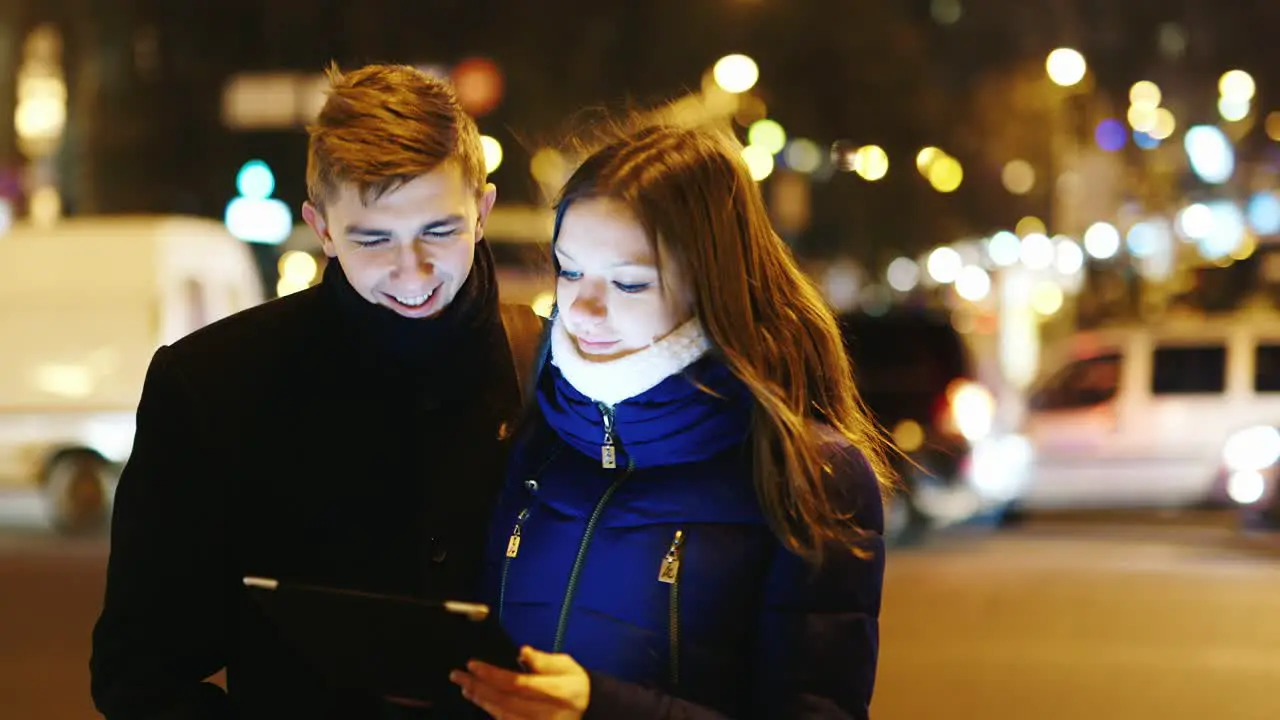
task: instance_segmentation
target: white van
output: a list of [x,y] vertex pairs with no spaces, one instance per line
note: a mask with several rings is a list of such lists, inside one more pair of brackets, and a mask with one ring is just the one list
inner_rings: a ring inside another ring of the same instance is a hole
[[0,492],[39,490],[53,525],[70,530],[100,524],[108,510],[115,472],[131,450],[136,409],[149,360],[159,345],[173,341],[217,319],[262,302],[262,281],[249,248],[231,236],[220,222],[198,218],[165,216],[108,216],[65,219],[48,228],[19,224],[0,237]]
[[1122,327],[1077,334],[1046,367],[1051,371],[1031,395],[1024,429],[1034,454],[1029,478],[1016,504],[1022,508],[1174,508],[1214,501],[1215,481],[1222,467],[1224,446],[1232,435],[1252,427],[1280,423],[1280,316],[1271,311],[1252,311],[1228,318],[1186,319],[1149,326]]

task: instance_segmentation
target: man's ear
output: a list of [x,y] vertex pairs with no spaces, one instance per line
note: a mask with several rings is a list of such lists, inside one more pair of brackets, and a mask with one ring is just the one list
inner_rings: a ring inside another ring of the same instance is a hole
[[496,185],[488,182],[483,189],[478,199],[477,210],[478,210],[477,225],[477,240],[484,238],[484,227],[489,215],[496,203],[497,191]]
[[336,256],[336,248],[327,228],[327,222],[322,212],[309,201],[302,205],[302,215],[305,222],[313,231],[321,242],[325,255],[331,258]]

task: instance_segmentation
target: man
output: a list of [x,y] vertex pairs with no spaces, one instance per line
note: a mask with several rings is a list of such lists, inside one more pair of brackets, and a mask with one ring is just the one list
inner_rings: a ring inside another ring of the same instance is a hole
[[[310,133],[304,218],[320,239],[329,263],[318,286],[230,317],[155,352],[138,409],[135,446],[118,488],[104,607],[93,636],[92,691],[97,708],[110,720],[142,718],[382,718],[392,710],[386,701],[317,676],[268,622],[241,582],[248,575],[392,594],[473,599],[491,501],[500,479],[504,425],[519,412],[519,379],[512,356],[523,340],[506,341],[491,252],[481,238],[497,192],[486,176],[478,130],[446,85],[408,66],[370,66],[344,75],[331,68],[329,97]],[[207,681],[225,668],[227,691]]]

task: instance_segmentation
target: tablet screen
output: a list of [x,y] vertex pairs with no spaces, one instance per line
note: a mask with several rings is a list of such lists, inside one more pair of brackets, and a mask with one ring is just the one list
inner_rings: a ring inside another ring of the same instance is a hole
[[506,669],[519,670],[518,649],[485,606],[473,603],[434,601],[280,582],[262,578],[245,578],[245,585],[283,638],[316,670],[336,684],[366,690],[402,703],[429,702],[458,696],[458,688],[448,680],[449,673],[475,658]]

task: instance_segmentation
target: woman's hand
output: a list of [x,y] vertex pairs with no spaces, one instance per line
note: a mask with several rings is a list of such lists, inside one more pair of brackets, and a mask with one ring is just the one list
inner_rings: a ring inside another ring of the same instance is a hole
[[570,655],[545,653],[526,647],[521,650],[520,659],[528,673],[511,672],[479,661],[468,662],[467,671],[456,671],[450,674],[450,680],[461,687],[463,696],[498,720],[580,720],[590,701],[590,681],[587,673]]

